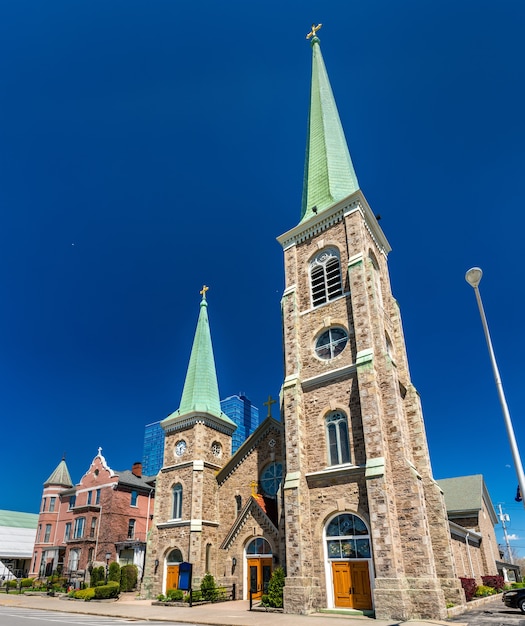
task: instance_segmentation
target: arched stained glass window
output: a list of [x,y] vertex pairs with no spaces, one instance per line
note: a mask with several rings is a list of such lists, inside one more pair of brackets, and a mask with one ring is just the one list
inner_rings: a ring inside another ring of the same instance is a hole
[[249,555],[271,555],[272,551],[270,545],[268,541],[262,537],[257,537],[250,542],[247,547],[246,552]]
[[310,276],[313,307],[319,306],[341,295],[342,293],[342,282],[339,253],[336,249],[331,248],[320,252],[310,264]]
[[350,456],[349,441],[347,417],[342,411],[331,411],[326,418],[326,423],[329,461],[330,465],[336,465],[350,463]]
[[369,532],[367,526],[358,516],[349,513],[345,513],[337,516],[330,521],[326,528],[327,553],[329,559],[348,559],[371,558],[371,553]]

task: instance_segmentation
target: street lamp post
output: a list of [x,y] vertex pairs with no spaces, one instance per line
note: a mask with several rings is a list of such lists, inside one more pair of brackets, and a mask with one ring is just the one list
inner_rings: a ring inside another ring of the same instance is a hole
[[[525,498],[525,476],[517,444],[511,419],[506,400],[494,352],[485,314],[478,286],[482,277],[482,269],[475,267],[467,271],[465,277],[466,281],[473,287],[478,305],[479,310],[488,348],[490,358],[498,394],[504,418],[505,424],[513,458],[515,469],[522,498]],[[525,508],[525,499],[523,503]]]
[[106,551],[105,557],[106,561],[105,576],[105,582],[107,585],[108,581],[109,565],[109,561],[111,557],[111,553],[107,552]]

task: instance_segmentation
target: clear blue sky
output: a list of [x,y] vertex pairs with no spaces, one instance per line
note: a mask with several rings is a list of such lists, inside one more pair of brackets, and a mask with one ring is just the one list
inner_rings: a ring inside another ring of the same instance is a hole
[[523,409],[523,294],[520,269],[525,200],[524,42],[525,10],[522,0],[417,2],[405,1],[198,2],[116,0],[0,2],[0,401],[4,479],[0,508],[37,512],[43,483],[65,453],[74,482],[87,470],[100,445],[111,467],[123,470],[142,457],[144,426],[178,408],[198,313],[199,289],[206,282],[221,397],[244,391],[259,408],[270,393],[277,397],[282,379],[280,300],[283,288],[282,252],[275,238],[299,221],[312,52],[305,36],[312,22],[322,22],[321,46],[360,183],[391,244],[390,268],[393,291],[401,306],[413,382],[421,394],[434,473],[437,478],[483,473],[495,506],[502,501],[516,549],[525,551],[525,514],[514,498],[517,483],[474,296],[463,275],[470,266],[479,265],[485,270],[481,289],[518,442],[525,452]]

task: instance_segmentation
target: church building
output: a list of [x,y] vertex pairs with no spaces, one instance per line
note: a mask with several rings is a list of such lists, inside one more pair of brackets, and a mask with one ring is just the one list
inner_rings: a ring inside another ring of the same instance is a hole
[[281,422],[269,416],[232,456],[231,447],[235,423],[221,411],[208,317],[206,286],[203,290],[198,323],[179,409],[161,422],[165,435],[163,466],[157,477],[154,519],[149,539],[144,587],[152,596],[176,586],[180,562],[192,562],[195,585],[208,571],[222,584],[236,583],[240,598],[263,593],[273,568],[280,564],[285,569],[284,611],[304,614],[320,609],[349,609],[375,612],[377,619],[445,618],[447,603],[463,604],[464,598],[455,567],[443,493],[433,478],[419,396],[410,378],[399,308],[391,292],[387,261],[390,246],[358,183],[321,53],[316,26],[309,37],[313,53],[311,94],[302,205],[299,223],[277,239],[284,250],[285,288],[282,300],[284,379],[280,396]]

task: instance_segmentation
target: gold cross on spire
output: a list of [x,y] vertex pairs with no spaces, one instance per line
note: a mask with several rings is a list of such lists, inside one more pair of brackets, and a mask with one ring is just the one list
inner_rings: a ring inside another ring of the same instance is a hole
[[306,36],[307,39],[310,39],[312,37],[316,37],[316,34],[318,30],[322,27],[322,24],[321,23],[316,26],[315,24],[316,23],[312,24],[312,30]]
[[268,396],[268,401],[263,403],[263,405],[268,407],[268,412],[267,417],[272,417],[271,406],[276,403],[276,400],[272,399],[271,395]]
[[202,290],[199,292],[202,296],[204,301],[206,298],[206,293],[209,289],[209,287],[205,285],[203,285]]

